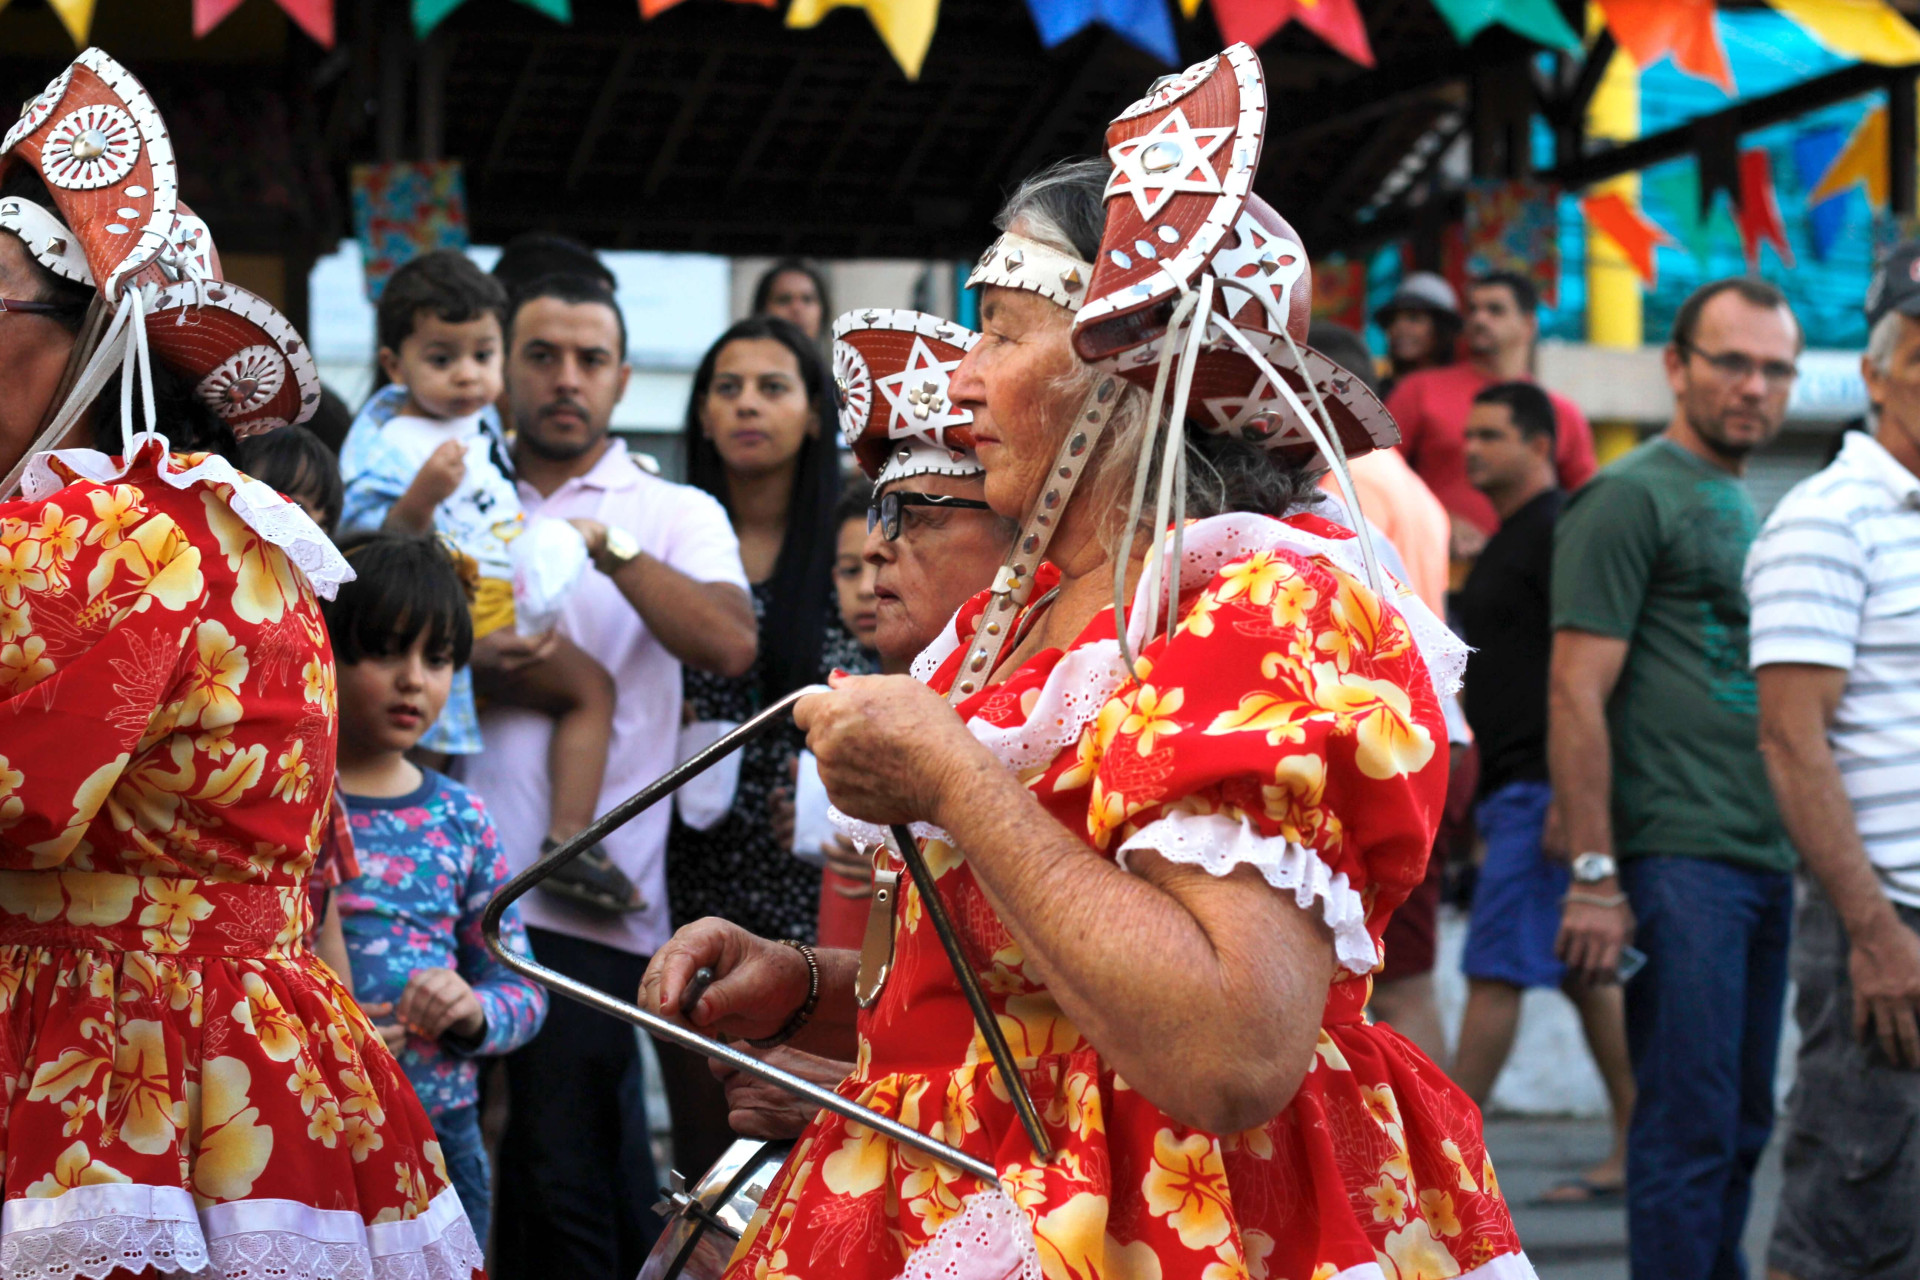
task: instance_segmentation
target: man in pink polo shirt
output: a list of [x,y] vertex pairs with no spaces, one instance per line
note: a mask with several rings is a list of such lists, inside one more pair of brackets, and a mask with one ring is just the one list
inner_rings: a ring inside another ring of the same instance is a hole
[[[1475,278],[1467,288],[1464,338],[1469,359],[1456,365],[1413,372],[1398,381],[1386,403],[1402,434],[1401,452],[1450,513],[1453,557],[1471,560],[1499,525],[1498,515],[1487,498],[1469,483],[1465,469],[1465,427],[1475,395],[1495,383],[1531,379],[1533,353],[1538,334],[1538,295],[1531,282],[1515,273],[1497,272]],[[1556,416],[1556,463],[1560,488],[1570,491],[1584,483],[1596,470],[1591,430],[1581,410],[1566,398],[1550,393]]]

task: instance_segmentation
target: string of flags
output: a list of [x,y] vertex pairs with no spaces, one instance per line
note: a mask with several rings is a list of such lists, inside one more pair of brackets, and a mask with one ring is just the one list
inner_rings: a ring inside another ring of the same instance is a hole
[[[1600,21],[1641,69],[1670,58],[1677,69],[1735,94],[1736,86],[1716,23],[1715,0],[1596,0]],[[1887,0],[1767,0],[1834,54],[1883,66],[1920,64],[1920,32]],[[1373,52],[1359,0],[1208,0],[1223,39],[1257,47],[1296,22],[1345,58],[1365,67],[1374,66]],[[1180,63],[1175,27],[1168,0],[1023,0],[1043,45],[1052,48],[1091,26],[1105,27],[1171,67]],[[835,8],[863,9],[906,78],[917,79],[938,24],[940,0],[790,0],[784,20],[790,28],[812,27]],[[1553,0],[1429,0],[1460,44],[1469,42],[1491,27],[1503,27],[1546,48],[1578,56],[1585,44]],[[335,41],[335,0],[251,0],[278,5],[310,38],[330,49]],[[46,0],[79,48],[88,44],[97,0]],[[415,34],[425,37],[468,0],[408,0]],[[192,0],[195,37],[204,37],[247,0]],[[572,0],[514,0],[562,25],[572,22]],[[636,0],[639,18],[649,21],[685,0]],[[1195,19],[1203,0],[1175,0],[1183,20]],[[781,0],[733,0],[775,9]]]

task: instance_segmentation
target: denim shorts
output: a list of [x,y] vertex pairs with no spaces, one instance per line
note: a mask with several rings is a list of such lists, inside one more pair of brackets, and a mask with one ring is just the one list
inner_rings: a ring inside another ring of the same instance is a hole
[[[1920,1071],[1893,1067],[1876,1043],[1864,1044],[1854,1037],[1848,939],[1836,911],[1815,882],[1804,876],[1791,953],[1791,972],[1797,989],[1793,1012],[1802,1034],[1783,1144],[1783,1186],[1767,1264],[1804,1280],[1888,1280],[1920,1276]],[[1896,905],[1902,923],[1920,933],[1920,911]]]
[[1521,988],[1559,986],[1565,971],[1554,952],[1570,875],[1566,867],[1545,857],[1541,844],[1552,789],[1545,781],[1517,780],[1491,791],[1476,807],[1475,818],[1485,842],[1485,858],[1475,884],[1468,937],[1461,965],[1467,977],[1497,981]]

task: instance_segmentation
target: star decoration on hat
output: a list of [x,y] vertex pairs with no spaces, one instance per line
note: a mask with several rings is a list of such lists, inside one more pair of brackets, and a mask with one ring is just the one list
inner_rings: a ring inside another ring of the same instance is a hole
[[1194,129],[1181,108],[1177,107],[1148,132],[1108,148],[1114,167],[1104,194],[1107,199],[1120,192],[1133,196],[1142,219],[1153,219],[1175,193],[1221,194],[1221,179],[1207,161],[1234,131],[1232,126]]
[[950,376],[962,361],[958,358],[947,362],[940,362],[922,338],[915,336],[906,365],[900,372],[877,380],[876,385],[890,407],[888,434],[894,438],[917,435],[938,441],[946,428],[971,423],[971,411],[954,409],[949,393]]
[[[1238,291],[1251,296],[1268,313],[1270,330],[1277,333],[1286,327],[1292,310],[1291,290],[1307,269],[1307,254],[1299,244],[1266,229],[1255,219],[1243,212],[1236,222],[1237,244],[1222,247],[1209,264],[1224,291]],[[1228,303],[1229,315],[1239,310],[1240,303]]]

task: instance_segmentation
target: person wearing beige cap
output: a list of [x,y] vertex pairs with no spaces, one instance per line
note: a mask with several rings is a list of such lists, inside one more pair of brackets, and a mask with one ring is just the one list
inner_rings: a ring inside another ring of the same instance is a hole
[[1444,278],[1433,272],[1418,271],[1406,275],[1388,302],[1376,310],[1374,319],[1387,335],[1389,368],[1382,394],[1390,393],[1393,383],[1409,372],[1452,364],[1463,321],[1456,292]]

